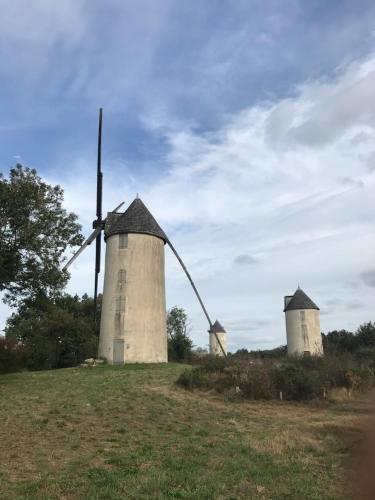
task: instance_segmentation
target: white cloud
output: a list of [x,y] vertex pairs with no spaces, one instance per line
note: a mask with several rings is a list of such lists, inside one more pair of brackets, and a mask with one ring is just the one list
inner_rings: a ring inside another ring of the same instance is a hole
[[87,21],[90,17],[88,12],[86,0],[65,0],[61,2],[51,2],[47,0],[35,0],[31,3],[24,0],[16,0],[3,7],[0,19],[0,42],[3,48],[2,58],[9,57],[9,62],[7,66],[0,65],[3,70],[18,69],[33,70],[31,76],[29,70],[27,74],[28,78],[50,64],[51,53],[59,45],[61,49],[68,50],[78,45],[87,31]]
[[[164,225],[169,226],[182,254],[194,271],[194,263],[205,257],[213,260],[203,269],[197,269],[195,275],[203,288],[211,309],[223,324],[230,324],[238,317],[249,315],[260,321],[271,321],[271,326],[259,326],[266,340],[271,332],[276,345],[285,341],[282,308],[282,296],[292,292],[299,282],[319,305],[326,299],[345,298],[349,305],[337,315],[325,317],[321,327],[326,330],[371,319],[375,299],[366,293],[364,302],[354,301],[353,289],[348,289],[344,283],[356,278],[364,265],[371,266],[375,241],[375,225],[371,218],[375,205],[373,195],[375,176],[367,166],[375,152],[375,108],[367,90],[372,88],[375,72],[375,58],[341,69],[333,81],[306,83],[295,97],[251,108],[231,117],[223,128],[205,136],[199,136],[191,131],[167,131],[171,149],[168,157],[169,174],[145,192],[145,199]],[[258,266],[242,266],[241,273],[232,264],[237,255],[262,256]],[[182,298],[181,285],[172,272],[169,279]],[[194,309],[196,339],[205,338],[198,334],[198,310]],[[249,328],[248,341],[256,338]],[[180,223],[185,223],[187,228],[179,229]]]

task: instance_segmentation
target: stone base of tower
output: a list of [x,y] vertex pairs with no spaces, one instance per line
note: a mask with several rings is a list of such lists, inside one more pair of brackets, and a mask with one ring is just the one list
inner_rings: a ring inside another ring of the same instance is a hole
[[114,339],[112,348],[111,350],[109,345],[107,349],[103,349],[99,350],[99,358],[103,359],[110,364],[122,364],[145,363],[168,363],[167,353],[150,353],[144,352],[140,353],[132,352],[131,346],[126,345],[121,339]]
[[164,363],[168,362],[167,345],[165,291],[164,264],[164,241],[156,236],[141,234],[128,234],[126,240],[121,240],[120,235],[116,234],[107,238],[105,273],[99,347],[99,357],[110,363],[120,364],[129,363]]
[[300,356],[308,354],[314,356],[323,356],[323,351],[319,315],[319,311],[314,309],[310,309],[306,310],[295,310],[287,311],[285,315],[286,319],[287,341],[287,353],[291,356]]

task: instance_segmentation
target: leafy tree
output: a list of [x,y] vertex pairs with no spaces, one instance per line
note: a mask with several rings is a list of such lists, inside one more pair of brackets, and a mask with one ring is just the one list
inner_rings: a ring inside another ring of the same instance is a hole
[[53,295],[65,285],[68,274],[61,271],[61,265],[64,253],[68,248],[82,244],[83,238],[80,234],[81,227],[77,222],[77,215],[69,213],[62,207],[63,197],[63,191],[61,187],[48,185],[38,176],[36,170],[17,164],[15,168],[11,169],[8,180],[0,173],[0,291],[5,291],[4,301],[11,305],[18,304],[27,297],[35,298],[42,292],[47,295]]
[[324,351],[327,354],[333,354],[354,353],[363,348],[375,349],[375,323],[369,322],[359,326],[359,327],[355,333],[344,330],[335,330],[322,335]]
[[246,356],[250,353],[249,352],[246,348],[240,348],[242,349],[238,349],[233,355],[240,356]]
[[187,315],[184,309],[174,306],[167,314],[168,353],[169,361],[188,361],[192,355],[193,341],[188,337],[189,327]]
[[203,348],[199,346],[192,350],[192,354],[194,358],[203,358],[209,355],[209,353],[207,349]]
[[[86,295],[81,298],[65,294],[52,299],[40,296],[34,301],[27,301],[20,306],[19,310],[8,319],[5,331],[7,341],[11,341],[23,348],[25,359],[25,367],[34,370],[58,368],[77,365],[86,358],[95,356],[98,336],[93,324],[92,316],[93,300]],[[101,301],[99,296],[99,306]]]
[[364,347],[366,347],[375,348],[375,323],[369,322],[360,326],[356,332],[356,336],[357,340],[359,346]]
[[358,344],[358,340],[354,333],[344,330],[336,330],[328,332],[325,336],[324,333],[322,336],[324,352],[327,354],[341,354],[347,352],[353,352],[357,348]]

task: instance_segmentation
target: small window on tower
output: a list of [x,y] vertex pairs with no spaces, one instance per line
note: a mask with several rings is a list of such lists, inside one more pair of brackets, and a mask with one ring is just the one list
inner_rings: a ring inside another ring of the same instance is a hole
[[125,297],[118,297],[116,300],[115,306],[115,311],[116,313],[120,313],[125,312]]
[[128,234],[120,234],[119,237],[119,249],[126,249],[128,246]]
[[305,311],[300,311],[300,317],[301,321],[305,321]]
[[126,270],[122,269],[121,268],[118,272],[118,283],[121,287],[122,286],[126,283]]

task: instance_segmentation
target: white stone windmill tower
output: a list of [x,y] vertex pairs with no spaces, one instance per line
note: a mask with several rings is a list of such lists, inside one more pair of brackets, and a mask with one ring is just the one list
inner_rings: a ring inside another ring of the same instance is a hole
[[95,282],[94,301],[94,322],[96,318],[97,307],[98,277],[100,272],[101,234],[103,230],[106,243],[105,271],[98,354],[110,363],[159,362],[167,362],[167,347],[165,291],[164,247],[167,243],[180,263],[191,284],[209,324],[210,338],[213,334],[222,355],[226,357],[226,350],[221,341],[220,332],[216,332],[201,298],[187,269],[169,239],[141,200],[137,197],[123,214],[118,212],[120,205],[103,220],[102,215],[101,131],[102,127],[102,110],[100,110],[99,121],[98,159],[97,172],[97,219],[93,222],[94,231],[64,267],[65,271],[89,244],[96,240]]
[[167,362],[166,310],[165,296],[164,249],[167,238],[163,231],[140,199],[136,198],[123,214],[109,213],[107,217],[104,232],[106,244],[106,259],[100,332],[99,357],[118,363],[127,362]]
[[320,325],[319,308],[305,293],[299,286],[293,296],[284,296],[284,309],[286,322],[287,344],[288,355],[301,355],[305,354],[318,355],[323,355],[323,351]]
[[218,320],[216,320],[212,327],[209,331],[209,342],[210,354],[220,356],[224,356],[227,352],[227,345],[226,332],[225,330]]

